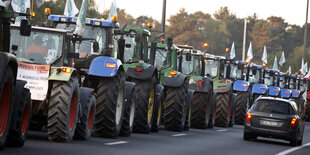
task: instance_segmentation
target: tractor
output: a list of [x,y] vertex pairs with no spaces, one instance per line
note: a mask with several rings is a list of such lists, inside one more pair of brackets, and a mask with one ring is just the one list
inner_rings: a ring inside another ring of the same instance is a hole
[[[93,90],[88,88],[79,87],[80,76],[74,67],[75,60],[78,56],[75,52],[75,48],[76,42],[82,42],[83,38],[72,33],[72,31],[41,27],[32,26],[30,36],[19,36],[21,26],[17,25],[11,25],[11,49],[10,53],[17,56],[18,66],[17,78],[27,81],[25,88],[30,88],[32,104],[32,115],[30,128],[34,130],[39,130],[46,126],[49,140],[57,142],[70,142],[73,138],[86,140],[89,139],[93,130],[94,119],[96,110],[95,103],[95,95]],[[94,46],[94,51],[97,49]]]
[[205,67],[203,58],[204,54],[203,52],[195,49],[191,46],[183,45],[176,45],[178,49],[177,53],[178,58],[177,60],[178,70],[182,73],[186,75],[189,83],[188,89],[194,90],[193,98],[191,105],[191,117],[190,126],[193,128],[204,129],[209,128],[213,128],[214,124],[214,118],[212,114],[212,109],[214,109],[215,94],[213,91],[213,83],[211,78],[205,76]]
[[[82,35],[82,37],[94,39],[92,40],[85,41],[78,45],[79,51],[79,56],[76,60],[75,67],[81,76],[80,84],[83,86],[95,89],[96,95],[96,109],[94,129],[94,134],[97,136],[109,138],[115,138],[118,136],[130,136],[133,128],[133,124],[135,116],[136,102],[136,97],[134,89],[135,84],[133,82],[125,81],[126,72],[123,62],[118,53],[122,47],[118,46],[118,42],[116,33],[119,27],[115,16],[112,21],[108,21],[104,20],[87,18],[85,29]],[[47,18],[53,22],[52,27],[59,29],[74,30],[77,18],[57,15],[51,15]],[[98,51],[93,51],[92,45],[98,46]]]
[[[26,83],[25,81],[21,80],[17,77],[17,70],[18,66],[17,59],[15,55],[9,53],[10,47],[10,24],[12,20],[13,22],[16,15],[21,16],[26,16],[21,14],[11,12],[6,10],[5,6],[1,0],[0,3],[0,28],[1,26],[0,35],[1,40],[0,45],[0,99],[0,151],[5,145],[10,146],[19,147],[23,146],[27,136],[27,133],[31,116],[31,105],[32,107],[30,96],[31,95],[29,89],[25,88],[24,87]],[[21,21],[21,29],[18,30],[19,37],[29,36],[31,29],[31,22],[25,19]],[[15,45],[14,48],[18,48]]]
[[214,90],[216,93],[215,105],[213,111],[215,119],[215,126],[222,127],[232,127],[234,124],[234,107],[236,99],[236,95],[233,91],[233,83],[230,79],[230,67],[228,67],[230,64],[230,60],[227,60],[225,57],[221,56],[216,56],[208,54],[205,54],[204,58],[205,64],[205,75],[211,78],[212,78],[213,82]]

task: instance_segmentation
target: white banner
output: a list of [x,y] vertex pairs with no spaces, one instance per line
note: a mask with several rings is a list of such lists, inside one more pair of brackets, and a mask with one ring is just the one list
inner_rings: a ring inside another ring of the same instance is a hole
[[24,88],[28,88],[30,90],[31,94],[31,99],[34,100],[42,101],[46,98],[48,90],[48,81],[49,75],[50,65],[32,64],[25,63],[21,62],[18,62],[18,66],[17,79],[27,81],[27,83]]

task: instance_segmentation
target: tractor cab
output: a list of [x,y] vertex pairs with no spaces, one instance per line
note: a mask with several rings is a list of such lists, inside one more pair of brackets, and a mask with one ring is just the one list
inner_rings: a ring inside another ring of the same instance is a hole
[[201,58],[203,54],[201,51],[197,50],[195,50],[192,46],[182,45],[177,45],[178,49],[178,60],[177,58],[178,70],[180,71],[184,74],[189,75],[195,75],[200,76],[202,75],[201,62]]

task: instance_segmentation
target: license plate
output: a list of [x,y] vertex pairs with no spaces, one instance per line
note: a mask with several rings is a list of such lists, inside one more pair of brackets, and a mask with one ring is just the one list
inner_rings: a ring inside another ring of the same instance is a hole
[[279,123],[277,122],[269,121],[261,120],[260,123],[261,125],[268,126],[278,127],[279,125]]

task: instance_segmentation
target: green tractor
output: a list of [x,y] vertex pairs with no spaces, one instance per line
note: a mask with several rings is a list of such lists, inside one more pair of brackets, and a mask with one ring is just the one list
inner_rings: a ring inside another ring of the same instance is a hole
[[150,62],[158,69],[158,75],[159,83],[164,86],[164,90],[161,96],[163,96],[159,105],[157,119],[157,124],[159,124],[161,117],[160,117],[163,112],[163,120],[165,129],[174,131],[178,131],[189,130],[190,126],[191,107],[191,103],[194,90],[188,90],[188,81],[185,75],[178,71],[177,66],[177,60],[178,56],[177,51],[178,48],[174,45],[172,45],[172,39],[168,38],[168,44],[152,42],[149,45],[151,56],[151,60],[154,60],[154,62]]
[[[31,116],[31,102],[29,89],[24,88],[26,82],[17,77],[17,71],[18,66],[17,59],[14,55],[9,53],[10,47],[10,25],[11,21],[14,21],[15,16],[17,13],[6,11],[5,5],[0,0],[0,41],[1,39],[0,46],[0,101],[0,151],[5,145],[10,146],[19,147],[23,146],[27,136],[27,133]],[[22,20],[21,23],[22,26],[20,30],[18,30],[19,37],[29,36],[30,32],[31,23],[27,20]],[[15,45],[14,48],[18,48]],[[24,16],[26,15],[18,14]]]
[[230,73],[229,69],[230,61],[225,59],[225,57],[211,55],[206,53],[204,59],[205,63],[205,75],[211,78],[212,78],[213,82],[214,90],[216,93],[215,105],[213,110],[215,115],[215,126],[222,127],[232,127],[234,124],[234,108],[236,95],[233,92],[233,82],[229,79],[230,77]]
[[189,83],[188,89],[194,90],[194,92],[191,107],[191,127],[200,129],[213,128],[214,124],[214,118],[212,114],[212,109],[214,109],[214,102],[215,94],[213,90],[213,83],[212,79],[204,75],[205,73],[203,57],[204,57],[204,53],[198,50],[196,50],[191,46],[177,45],[178,49],[178,60],[177,62],[179,71],[186,75]]
[[69,142],[74,138],[87,140],[92,134],[96,109],[95,104],[95,95],[93,90],[88,88],[79,87],[79,83],[80,77],[77,71],[74,67],[75,63],[74,59],[79,56],[75,52],[75,43],[83,40],[83,38],[73,34],[72,31],[41,27],[32,27],[30,36],[20,36],[19,30],[20,26],[16,25],[11,25],[11,53],[17,56],[18,64],[18,78],[27,81],[27,85],[25,87],[30,89],[32,104],[32,115],[30,128],[34,130],[41,130],[44,126],[47,128],[48,138],[50,141],[63,142]]

